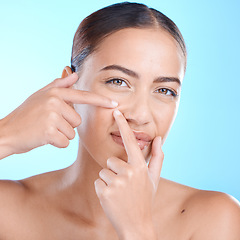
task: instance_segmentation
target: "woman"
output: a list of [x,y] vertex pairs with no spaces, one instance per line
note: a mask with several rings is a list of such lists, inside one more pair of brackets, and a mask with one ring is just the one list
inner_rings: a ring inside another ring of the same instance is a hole
[[17,109],[0,121],[1,137],[0,135],[1,158],[18,153],[23,153],[48,143],[60,148],[68,146],[70,140],[74,138],[76,126],[79,136],[79,149],[77,158],[73,165],[65,169],[40,175],[17,181],[0,181],[0,206],[1,210],[0,227],[0,239],[151,239],[224,239],[235,240],[240,238],[240,205],[226,194],[195,189],[160,178],[163,155],[161,148],[173,123],[178,107],[182,82],[186,67],[186,48],[181,34],[175,24],[161,13],[144,5],[133,3],[123,3],[110,6],[100,10],[87,17],[80,25],[74,37],[72,55],[72,66],[64,68],[61,79],[57,79],[31,96]]

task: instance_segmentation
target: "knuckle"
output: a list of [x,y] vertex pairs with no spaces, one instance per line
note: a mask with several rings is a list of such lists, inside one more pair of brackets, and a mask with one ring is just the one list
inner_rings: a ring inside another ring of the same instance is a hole
[[134,173],[133,169],[129,167],[128,167],[125,172],[126,176],[130,179],[133,177]]
[[112,166],[112,162],[111,158],[108,158],[107,161],[107,165],[110,169],[111,164]]
[[122,166],[122,160],[120,160],[117,158],[113,156],[107,159],[107,166],[110,168],[114,167],[114,168],[118,167],[117,168],[121,166]]
[[111,157],[107,159],[107,165],[115,162],[115,158],[113,157]]
[[99,195],[101,196],[99,196],[102,200],[106,200],[105,201],[109,199],[110,197],[110,192],[108,188],[106,188],[102,189],[102,190]]
[[59,117],[57,113],[53,111],[49,111],[47,114],[47,118],[46,119],[52,124],[54,122],[58,121]]
[[124,187],[125,185],[125,183],[124,178],[116,177],[118,178],[114,179],[114,182],[113,180],[112,185],[118,189]]
[[100,182],[102,181],[98,178],[99,179],[96,179],[94,183],[96,187],[98,187]]
[[105,175],[106,171],[106,169],[102,169],[99,173],[99,176],[102,177]]
[[48,94],[51,96],[57,96],[59,93],[60,89],[56,87],[53,87],[48,90]]
[[55,108],[53,109],[57,108],[60,104],[60,99],[54,95],[50,95],[47,100],[47,107],[51,108]]
[[51,143],[51,141],[55,135],[56,131],[54,127],[50,125],[50,126],[47,127],[45,131],[45,136],[46,134],[47,140],[48,138]]

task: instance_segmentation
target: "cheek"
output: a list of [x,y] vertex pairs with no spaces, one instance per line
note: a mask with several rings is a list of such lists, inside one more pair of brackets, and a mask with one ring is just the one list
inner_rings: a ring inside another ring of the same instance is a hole
[[111,152],[106,151],[106,149],[110,149],[111,146],[109,145],[110,139],[110,132],[114,123],[114,119],[112,114],[113,110],[104,108],[87,105],[80,105],[74,109],[79,113],[82,118],[82,122],[78,129],[79,139],[80,143],[86,150],[95,161],[103,167],[106,167],[106,161],[109,157],[113,155]]
[[156,124],[156,127],[157,135],[160,135],[163,139],[163,141],[164,143],[170,130],[175,119],[178,109],[178,103],[176,102],[172,102],[174,103],[166,104],[162,104],[162,106],[155,109],[160,109],[152,115],[154,115],[154,120]]
[[112,114],[113,110],[95,106],[84,104],[86,105],[80,105],[74,106],[76,111],[80,115],[82,119],[82,124],[78,127],[78,131],[81,136],[80,137],[83,135],[89,135],[90,132],[103,132],[107,130],[112,124],[114,119]]

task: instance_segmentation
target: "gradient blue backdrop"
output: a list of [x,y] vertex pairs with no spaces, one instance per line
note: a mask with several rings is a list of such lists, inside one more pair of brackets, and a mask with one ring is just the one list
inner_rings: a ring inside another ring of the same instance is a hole
[[[148,1],[140,1],[161,11],[172,19],[179,27],[185,38],[188,50],[188,64],[186,76],[183,85],[181,101],[179,112],[164,148],[165,155],[164,166],[162,172],[163,177],[197,188],[227,192],[240,200],[240,159],[239,155],[240,117],[239,97],[240,85],[239,73],[240,65],[240,47],[239,43],[240,35],[240,2],[236,0],[223,1],[219,0],[204,0],[200,1],[182,0]],[[28,96],[54,79],[61,76],[62,69],[70,63],[71,47],[74,34],[81,20],[94,11],[107,5],[118,2],[109,0],[101,1],[94,0],[82,1],[52,1],[46,0],[38,1],[0,1],[0,82],[0,118],[4,117],[23,102]],[[67,149],[58,149],[51,146],[42,147],[25,154],[11,156],[0,161],[0,179],[15,179],[24,178],[36,174],[65,167],[71,164],[76,158],[78,138],[75,138]]]

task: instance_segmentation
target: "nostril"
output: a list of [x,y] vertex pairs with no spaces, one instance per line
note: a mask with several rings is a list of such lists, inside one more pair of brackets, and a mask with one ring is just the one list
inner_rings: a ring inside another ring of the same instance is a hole
[[141,93],[141,97],[137,97],[130,99],[128,99],[128,102],[125,102],[123,107],[122,103],[120,108],[120,106],[119,105],[119,109],[122,113],[125,118],[129,124],[131,123],[134,125],[143,125],[147,124],[151,122],[152,116],[150,110],[148,99],[144,97],[143,99],[142,95]]

